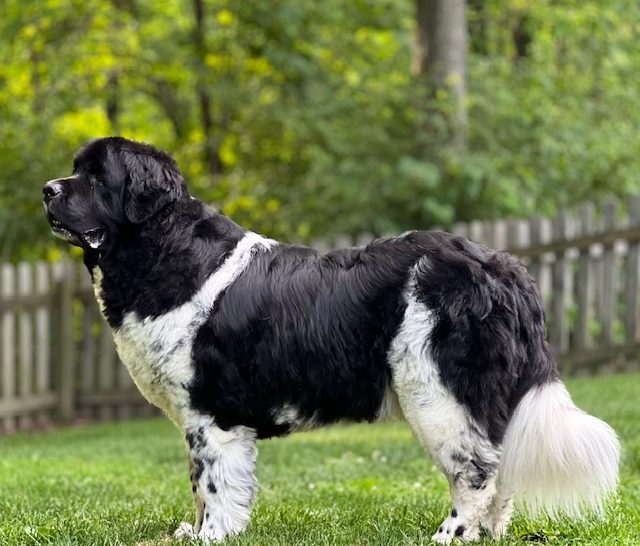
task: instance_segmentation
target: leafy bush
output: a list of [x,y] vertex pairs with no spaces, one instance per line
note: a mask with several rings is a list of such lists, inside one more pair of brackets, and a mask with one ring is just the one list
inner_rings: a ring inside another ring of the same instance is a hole
[[[539,2],[480,0],[469,1],[468,108],[469,123],[465,153],[448,148],[445,127],[438,113],[449,108],[446,93],[429,100],[409,70],[414,20],[413,3],[408,0],[352,1],[275,0],[271,2],[205,2],[204,42],[198,47],[191,1],[118,0],[111,2],[68,0],[8,0],[0,30],[0,259],[44,256],[52,245],[40,208],[40,187],[46,179],[69,173],[73,151],[87,139],[113,133],[148,141],[174,153],[196,194],[252,228],[277,237],[308,240],[316,236],[366,231],[378,234],[439,225],[449,226],[453,221],[553,211],[556,207],[608,196],[622,196],[639,191],[640,55],[636,37],[640,14],[632,0]],[[202,96],[210,102],[210,128],[203,122]],[[207,160],[207,148],[220,160],[216,171]]]

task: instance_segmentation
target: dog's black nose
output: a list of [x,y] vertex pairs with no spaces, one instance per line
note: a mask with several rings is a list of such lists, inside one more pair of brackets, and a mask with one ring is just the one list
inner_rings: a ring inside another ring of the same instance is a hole
[[49,200],[62,193],[62,186],[59,182],[55,181],[49,181],[43,188],[43,193],[46,200]]

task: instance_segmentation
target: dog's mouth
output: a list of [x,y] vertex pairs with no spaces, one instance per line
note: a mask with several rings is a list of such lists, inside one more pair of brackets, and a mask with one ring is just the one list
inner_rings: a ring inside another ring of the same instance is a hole
[[49,211],[47,213],[49,223],[51,227],[53,235],[65,241],[80,247],[89,247],[93,249],[99,249],[105,241],[106,235],[106,231],[102,228],[94,228],[77,233],[63,225],[61,221]]
[[63,226],[61,221],[52,213],[48,209],[45,203],[45,208],[47,215],[47,219],[51,227],[53,235],[65,241],[79,246],[80,242],[79,238],[70,230]]
[[69,230],[65,228],[58,226],[52,226],[52,233],[57,237],[65,241],[69,242],[73,244],[79,244],[80,242],[78,238]]

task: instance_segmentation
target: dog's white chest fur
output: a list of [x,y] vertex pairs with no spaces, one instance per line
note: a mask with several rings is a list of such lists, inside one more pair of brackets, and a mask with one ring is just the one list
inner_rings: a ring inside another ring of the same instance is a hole
[[188,402],[187,387],[192,381],[193,369],[191,365],[191,346],[198,326],[197,311],[191,304],[177,313],[171,312],[154,319],[148,317],[140,320],[135,313],[126,313],[121,327],[114,331],[114,338],[119,356],[128,369],[139,390],[147,400],[164,411],[175,421],[180,421],[179,417]]
[[[174,422],[180,424],[189,404],[187,389],[193,379],[192,350],[193,342],[198,330],[205,322],[219,294],[236,279],[248,265],[256,247],[269,248],[274,242],[252,233],[247,233],[224,262],[205,282],[192,299],[165,314],[155,317],[139,317],[136,312],[127,312],[123,317],[122,324],[114,330],[114,338],[119,357],[128,369],[131,376],[140,391],[147,400],[167,413]],[[102,299],[102,271],[98,267],[94,271],[94,292],[104,315],[104,303]]]

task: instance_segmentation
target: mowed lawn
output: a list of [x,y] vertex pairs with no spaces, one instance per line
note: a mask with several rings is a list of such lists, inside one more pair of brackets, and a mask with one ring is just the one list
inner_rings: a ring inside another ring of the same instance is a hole
[[[183,442],[179,432],[165,418],[62,430],[44,434],[0,438],[0,545],[153,545],[179,544],[169,538],[181,520],[192,521],[194,516]],[[230,545],[387,545],[426,544],[449,509],[447,482],[423,453],[405,423],[393,422],[370,425],[336,426],[260,443],[258,466],[260,490],[251,525],[245,534],[225,541]],[[640,545],[640,375],[621,376],[569,381],[569,387],[580,407],[611,422],[622,438],[624,449],[619,496],[608,505],[606,522],[590,518],[581,522],[536,520],[517,515],[508,537],[500,544]]]

